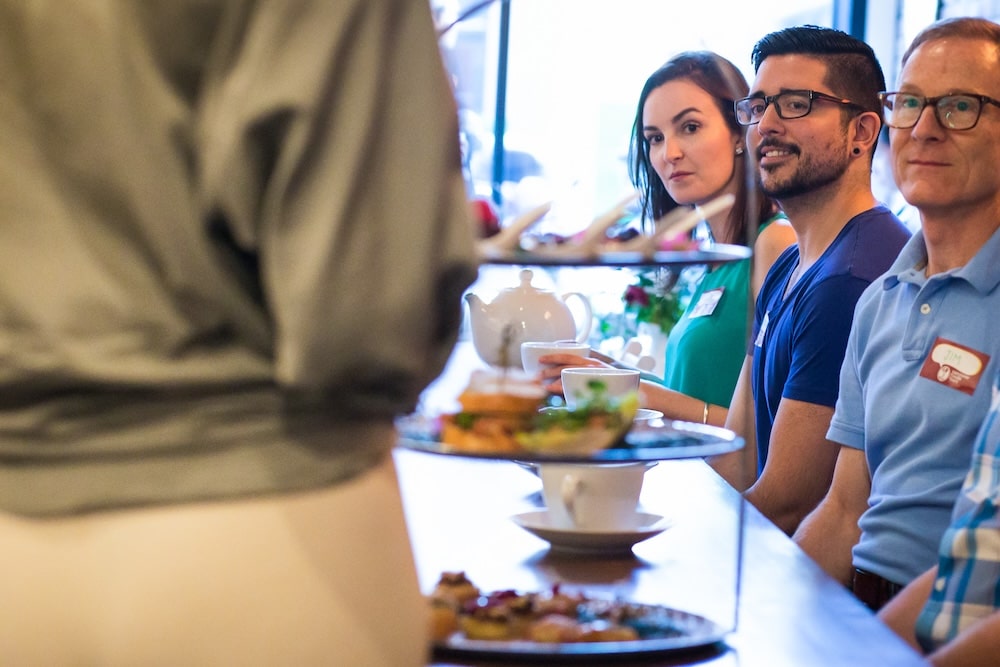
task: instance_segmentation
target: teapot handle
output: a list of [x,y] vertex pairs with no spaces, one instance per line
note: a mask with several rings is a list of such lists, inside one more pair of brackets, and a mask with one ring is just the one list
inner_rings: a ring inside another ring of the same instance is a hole
[[592,307],[590,301],[584,294],[577,292],[569,292],[562,296],[563,302],[567,301],[571,297],[576,297],[580,302],[583,308],[585,314],[584,321],[576,326],[577,329],[576,342],[583,343],[587,341],[592,327],[593,319]]

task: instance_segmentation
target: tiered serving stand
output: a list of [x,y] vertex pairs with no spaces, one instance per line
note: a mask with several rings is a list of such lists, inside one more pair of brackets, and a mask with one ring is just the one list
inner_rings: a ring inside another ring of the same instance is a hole
[[[708,577],[702,571],[686,572],[683,558],[676,558],[678,584],[656,601],[644,600],[639,602],[656,604],[677,617],[677,636],[636,641],[553,645],[529,642],[471,641],[457,636],[434,647],[439,654],[483,657],[538,656],[549,658],[662,653],[719,643],[736,628],[741,572],[745,501],[740,498],[739,509],[732,518],[732,541],[718,544],[720,516],[699,516],[699,488],[685,488],[682,496],[675,496],[679,512],[669,518],[673,525],[670,532],[690,540],[712,540],[707,547],[722,553],[724,562],[731,564]],[[699,459],[744,449],[744,441],[729,430],[706,425],[662,419],[638,422],[616,444],[592,454],[551,454],[527,452],[510,455],[457,451],[437,441],[432,431],[423,431],[418,422],[401,421],[399,445],[407,449],[446,456],[511,461],[526,465],[549,463],[593,463],[656,462],[662,466],[675,461]],[[563,248],[556,252],[493,252],[483,258],[486,264],[545,267],[583,267],[680,268],[693,265],[715,265],[749,258],[750,250],[743,246],[714,244],[699,249],[663,251],[649,253],[613,251],[579,254]],[[711,535],[704,530],[713,521]],[[683,551],[682,543],[673,548]]]

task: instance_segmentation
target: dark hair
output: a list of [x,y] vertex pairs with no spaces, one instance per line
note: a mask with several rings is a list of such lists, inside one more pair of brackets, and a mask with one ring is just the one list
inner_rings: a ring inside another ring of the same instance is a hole
[[753,48],[751,59],[756,73],[766,57],[784,55],[804,55],[824,62],[828,68],[824,83],[837,95],[851,100],[865,111],[873,112],[881,117],[881,107],[878,97],[879,92],[885,90],[885,77],[881,66],[872,48],[864,42],[842,31],[813,25],[802,25],[788,28],[773,32],[760,39]]
[[[735,120],[734,101],[748,95],[749,87],[741,72],[728,60],[710,51],[689,51],[677,54],[648,77],[639,97],[629,148],[629,173],[631,181],[641,194],[643,220],[653,222],[679,206],[669,194],[652,166],[649,154],[649,146],[643,132],[643,112],[646,101],[651,92],[667,82],[684,79],[696,85],[712,97],[731,131],[738,136],[743,136],[745,129]],[[757,190],[754,201],[757,209],[755,216],[749,217],[746,161],[735,157],[734,176],[741,184],[729,216],[725,238],[718,241],[729,243],[744,243],[748,236],[747,224],[750,219],[756,220],[758,225],[770,218],[776,209],[774,202]]]
[[904,65],[915,50],[924,43],[945,38],[955,38],[976,39],[991,42],[1000,49],[1000,25],[987,19],[972,17],[956,17],[937,21],[925,28],[915,36],[904,53],[900,62]]

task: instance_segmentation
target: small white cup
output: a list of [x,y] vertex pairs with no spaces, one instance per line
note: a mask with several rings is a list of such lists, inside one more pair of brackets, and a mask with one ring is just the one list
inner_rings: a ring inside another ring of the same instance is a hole
[[539,361],[540,357],[550,354],[573,354],[585,357],[589,355],[590,345],[572,340],[563,340],[554,342],[530,341],[521,343],[521,359],[524,370],[530,374],[535,375],[542,369],[542,365]]
[[639,516],[637,509],[645,472],[655,464],[645,463],[605,464],[561,464],[545,463],[538,466],[538,473],[543,483],[543,495],[546,503],[550,525],[559,529],[601,532],[625,531],[637,528]]
[[630,393],[639,391],[640,371],[636,370],[602,367],[568,367],[561,370],[561,380],[566,403],[569,408],[575,408],[578,403],[589,400],[595,393],[590,383],[597,381],[603,383],[605,389],[605,395],[610,398],[621,398]]

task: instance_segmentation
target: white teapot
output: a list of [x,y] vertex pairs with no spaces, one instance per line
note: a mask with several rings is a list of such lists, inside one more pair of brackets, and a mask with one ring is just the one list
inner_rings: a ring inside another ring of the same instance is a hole
[[[585,295],[577,292],[565,293],[561,298],[552,292],[531,286],[532,270],[525,269],[520,272],[520,286],[502,290],[490,304],[485,303],[475,294],[467,293],[465,298],[469,306],[473,344],[478,354],[486,363],[496,366],[520,367],[520,344],[526,341],[552,341],[572,339],[581,342],[588,339],[593,319],[591,304]],[[584,313],[583,322],[575,322],[572,311],[565,302],[571,298],[579,299]]]

